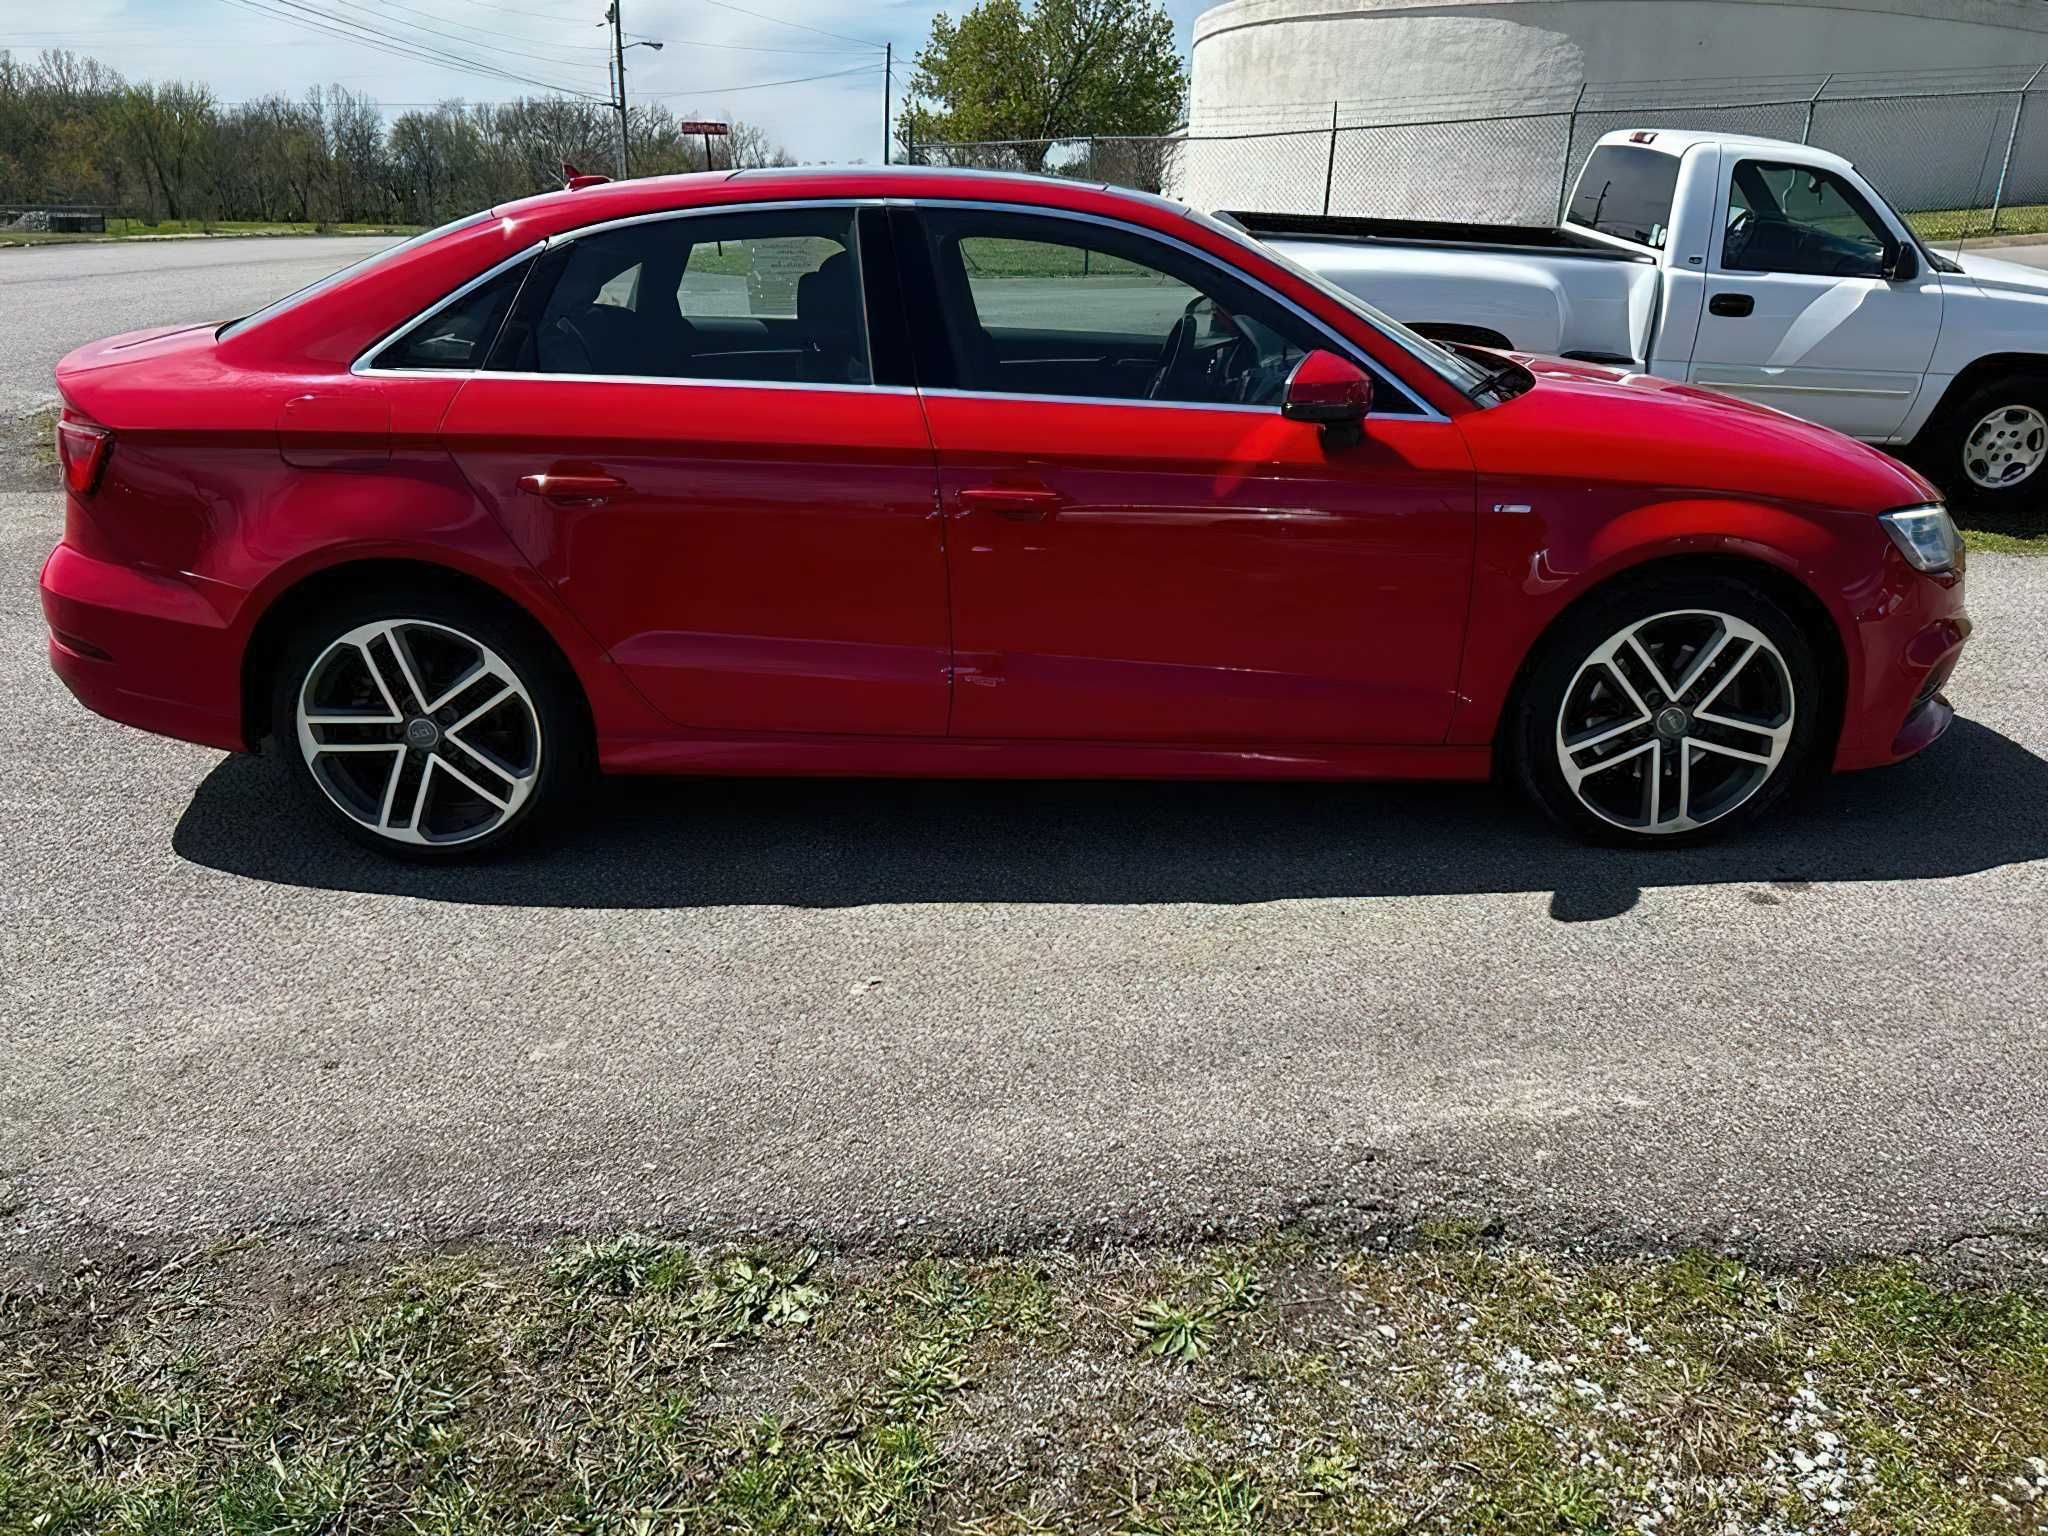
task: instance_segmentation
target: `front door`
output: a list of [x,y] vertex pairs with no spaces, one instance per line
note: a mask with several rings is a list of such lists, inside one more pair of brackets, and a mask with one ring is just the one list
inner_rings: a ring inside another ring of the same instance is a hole
[[942,529],[934,514],[935,470],[922,412],[908,380],[877,384],[853,207],[824,205],[658,218],[577,237],[542,256],[490,363],[463,387],[442,427],[452,453],[522,549],[651,702],[679,726],[716,733],[784,732],[943,736],[947,723],[950,654]]
[[1278,411],[1287,376],[1306,351],[1334,343],[1298,313],[1189,248],[1095,220],[932,204],[900,219],[909,290],[935,292],[934,331],[922,339],[927,375],[950,369],[950,380],[926,394],[948,524],[956,662],[955,737],[1175,743],[1438,743],[1447,731],[1464,632],[1474,531],[1474,470],[1456,429],[1387,384],[1363,442],[1339,447]]
[[1938,279],[1851,184],[1832,171],[1744,158],[1736,162],[1721,210],[1721,234],[1713,249],[1691,378],[1697,384],[1748,398],[1866,440],[1886,440],[1900,429],[1917,395],[1938,336],[1943,301]]

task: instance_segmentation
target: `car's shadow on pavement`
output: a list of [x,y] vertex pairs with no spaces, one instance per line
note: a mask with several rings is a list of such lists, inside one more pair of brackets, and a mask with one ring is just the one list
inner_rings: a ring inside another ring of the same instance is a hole
[[1645,886],[1784,883],[1943,878],[2048,857],[2048,762],[1984,726],[1962,720],[1926,756],[1895,768],[1827,781],[1740,838],[1702,848],[1641,853],[1581,845],[1486,786],[773,780],[611,780],[596,788],[581,815],[537,845],[480,863],[421,868],[353,846],[311,818],[275,762],[229,757],[202,784],[174,833],[175,851],[198,864],[254,878],[314,887],[476,903],[607,908],[958,902],[1237,903],[1296,898],[1548,891],[1558,921],[1598,920],[1630,910]]

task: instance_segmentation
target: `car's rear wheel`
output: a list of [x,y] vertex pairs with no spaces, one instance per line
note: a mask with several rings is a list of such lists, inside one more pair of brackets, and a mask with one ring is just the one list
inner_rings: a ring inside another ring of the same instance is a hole
[[354,839],[398,856],[425,860],[472,856],[503,847],[548,813],[583,766],[581,721],[561,665],[526,630],[488,605],[422,591],[330,607],[308,617],[293,633],[275,671],[273,737],[309,799]]
[[1723,834],[1769,809],[1809,768],[1825,715],[1821,675],[1799,624],[1763,593],[1737,580],[1715,576],[1692,581],[1678,576],[1626,587],[1577,611],[1546,639],[1519,698],[1513,741],[1519,776],[1536,801],[1565,825],[1598,840],[1648,846],[1681,844]]
[[2048,506],[2048,374],[2016,373],[1986,383],[1944,411],[1942,426],[1934,435],[1924,468],[1952,498],[1990,510],[2030,513]]

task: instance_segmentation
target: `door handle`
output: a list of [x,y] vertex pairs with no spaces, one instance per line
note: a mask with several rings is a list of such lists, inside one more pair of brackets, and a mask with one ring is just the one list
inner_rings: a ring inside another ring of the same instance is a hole
[[1742,293],[1724,293],[1715,295],[1710,301],[1709,308],[1714,315],[1735,318],[1749,317],[1754,313],[1756,302],[1753,295]]
[[962,513],[985,510],[1013,520],[1040,520],[1054,512],[1066,499],[1059,493],[1048,489],[985,487],[963,490],[957,494]]
[[523,475],[518,482],[520,491],[551,501],[601,501],[629,490],[628,484],[617,477],[603,472],[551,472]]

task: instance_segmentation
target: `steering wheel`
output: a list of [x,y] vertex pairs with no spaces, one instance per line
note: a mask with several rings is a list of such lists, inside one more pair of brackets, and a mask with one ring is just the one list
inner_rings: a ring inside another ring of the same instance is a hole
[[[1190,300],[1166,341],[1159,367],[1146,388],[1147,399],[1211,397],[1220,404],[1230,398],[1228,390],[1251,370],[1245,356],[1257,359],[1257,346],[1234,316],[1203,294]],[[1204,359],[1197,341],[1199,326],[1197,311],[1205,304],[1230,335]],[[1208,385],[1206,390],[1179,390],[1181,383]]]

